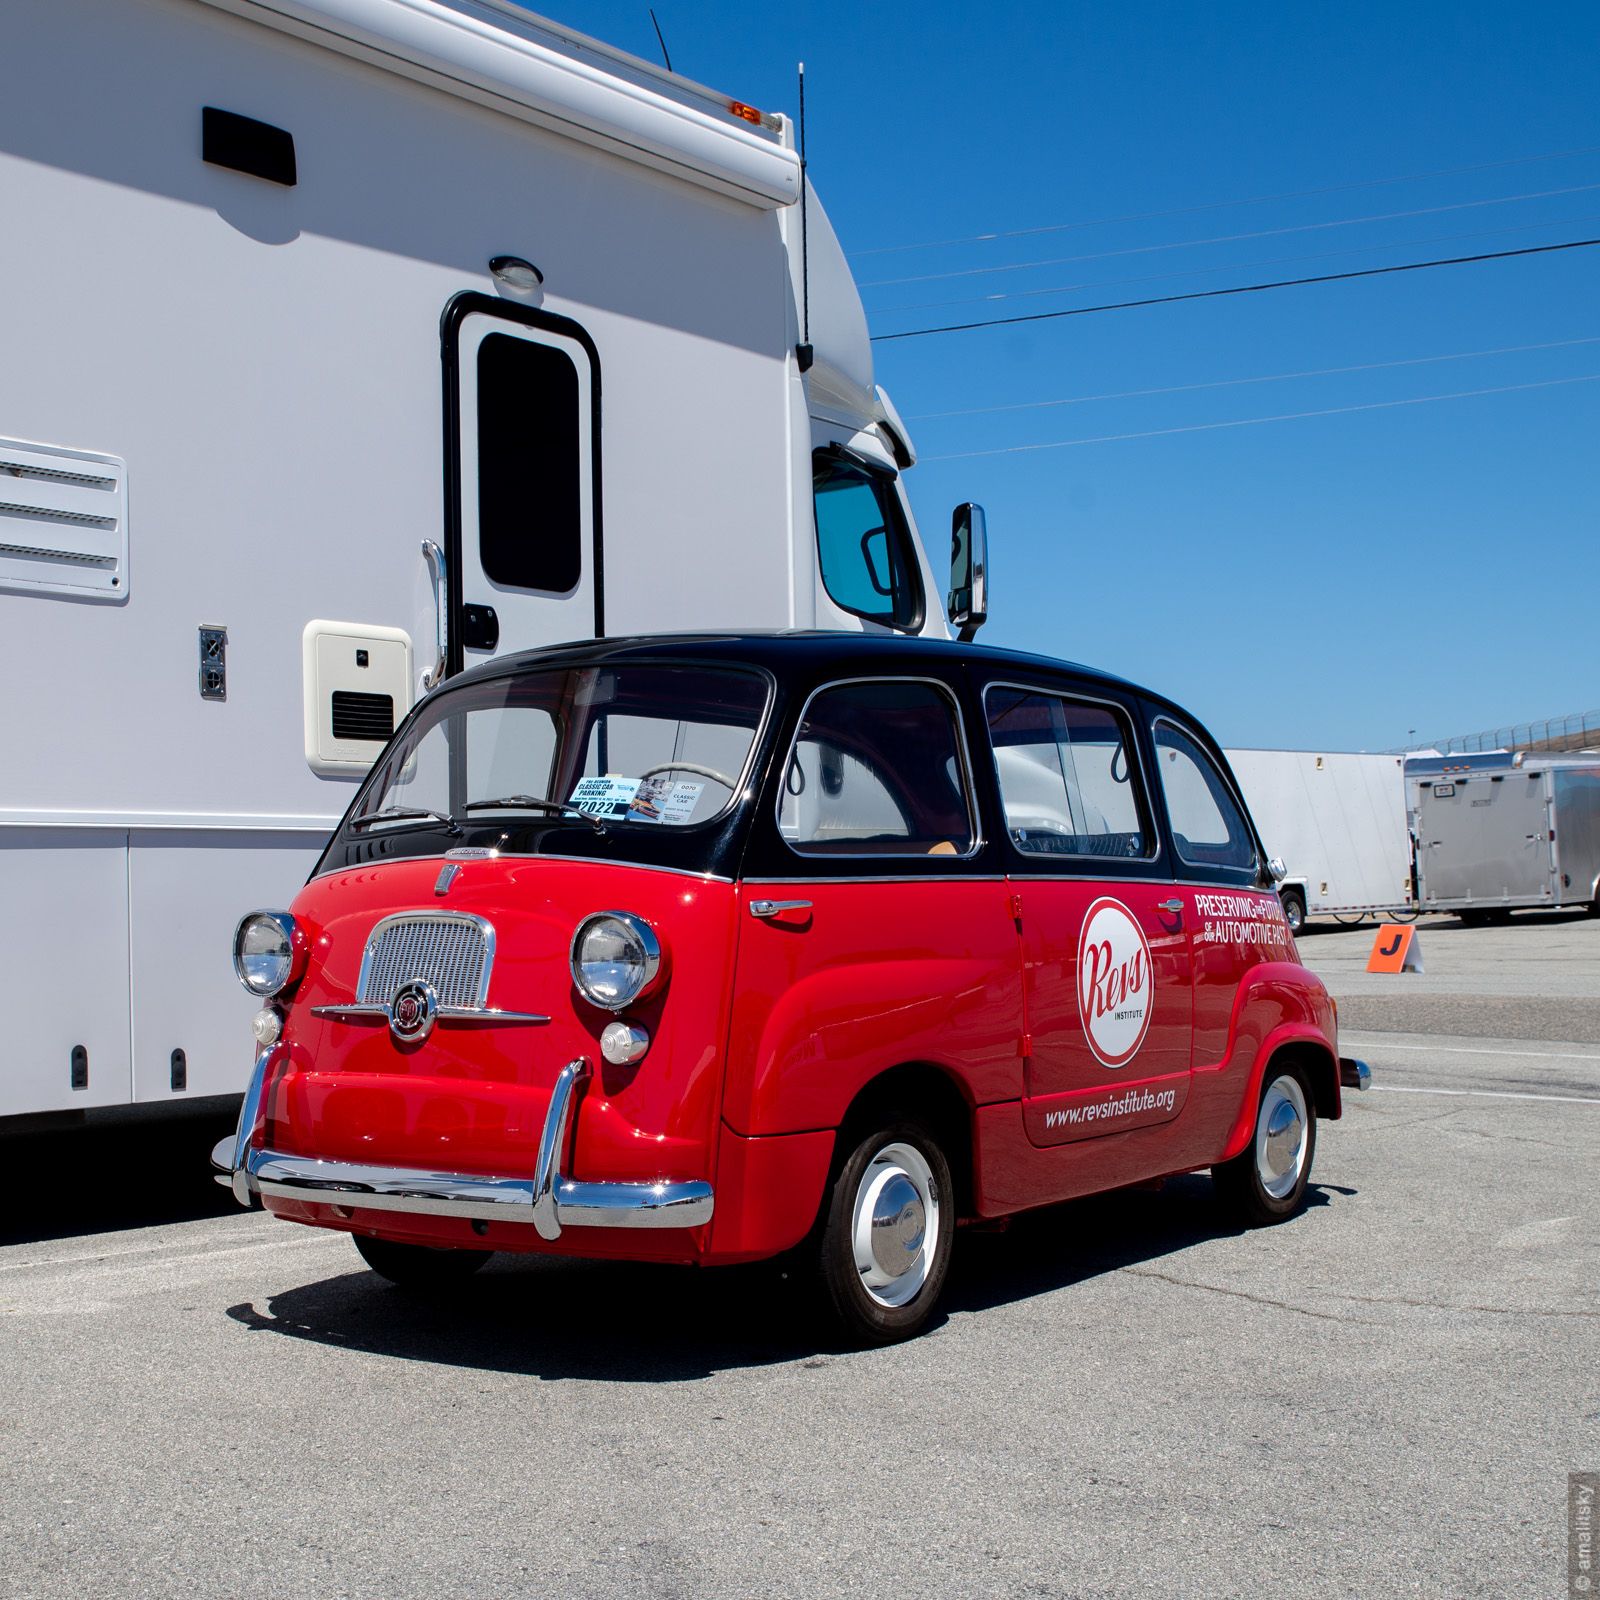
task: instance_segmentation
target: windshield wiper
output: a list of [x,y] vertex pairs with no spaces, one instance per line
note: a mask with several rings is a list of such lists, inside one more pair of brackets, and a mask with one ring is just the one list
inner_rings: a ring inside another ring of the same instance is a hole
[[463,830],[452,816],[432,809],[391,806],[355,818],[348,825],[351,831],[364,830],[385,822],[397,823],[430,821],[442,824],[452,836],[459,836]]
[[464,808],[467,812],[489,809],[530,809],[550,812],[588,822],[598,834],[604,835],[606,831],[604,819],[594,814],[584,811],[570,802],[560,801],[520,793],[503,797],[468,801]]

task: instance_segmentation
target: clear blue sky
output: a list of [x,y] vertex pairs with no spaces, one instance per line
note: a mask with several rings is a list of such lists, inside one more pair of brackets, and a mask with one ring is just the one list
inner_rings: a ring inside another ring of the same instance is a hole
[[[1226,744],[1370,749],[1600,705],[1600,380],[1600,356],[1600,248],[878,345],[878,369],[922,452],[911,494],[926,539],[939,550],[953,503],[976,498],[989,512],[994,591],[987,641],[1059,654],[1126,674],[1184,700]],[[1600,235],[1600,42],[1600,6],[1583,3],[1281,5],[814,3],[760,9],[726,0],[659,0],[656,9],[677,71],[756,104],[793,113],[795,62],[806,60],[810,171],[856,268],[873,333]],[[535,9],[638,54],[660,59],[646,6],[548,0]],[[1220,429],[1209,425],[1471,391],[1503,392]],[[1055,229],[997,241],[886,249],[1023,229]]]

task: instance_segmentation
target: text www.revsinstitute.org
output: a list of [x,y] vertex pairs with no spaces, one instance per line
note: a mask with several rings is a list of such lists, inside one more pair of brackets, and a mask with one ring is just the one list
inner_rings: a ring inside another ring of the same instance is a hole
[[1146,1089],[1131,1089],[1112,1099],[1071,1106],[1047,1112],[1043,1121],[1047,1130],[1065,1126],[1074,1126],[1092,1122],[1116,1119],[1148,1111],[1170,1111],[1175,1107],[1176,1091],[1172,1089],[1153,1091]]

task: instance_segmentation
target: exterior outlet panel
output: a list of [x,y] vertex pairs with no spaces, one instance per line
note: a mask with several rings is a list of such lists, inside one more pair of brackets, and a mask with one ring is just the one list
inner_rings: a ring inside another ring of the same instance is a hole
[[303,632],[305,757],[312,770],[322,776],[358,776],[365,773],[410,705],[411,640],[403,629],[313,619]]

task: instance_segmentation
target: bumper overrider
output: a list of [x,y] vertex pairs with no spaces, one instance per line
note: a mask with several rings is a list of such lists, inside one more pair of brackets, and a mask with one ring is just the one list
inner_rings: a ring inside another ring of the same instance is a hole
[[1339,1058],[1341,1086],[1363,1092],[1371,1087],[1371,1072],[1367,1062],[1358,1059],[1348,1058]]
[[527,1176],[484,1176],[345,1162],[255,1148],[251,1144],[274,1051],[259,1056],[243,1102],[236,1136],[219,1142],[211,1156],[220,1183],[228,1185],[242,1206],[261,1196],[371,1210],[530,1224],[542,1239],[557,1240],[567,1226],[642,1229],[683,1228],[703,1225],[712,1219],[714,1198],[711,1184],[701,1180],[642,1182],[574,1180],[560,1170],[578,1090],[592,1072],[586,1057],[569,1062],[556,1078],[532,1170]]

